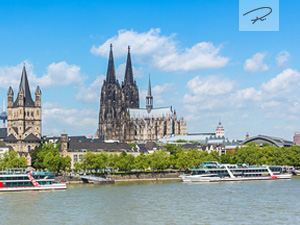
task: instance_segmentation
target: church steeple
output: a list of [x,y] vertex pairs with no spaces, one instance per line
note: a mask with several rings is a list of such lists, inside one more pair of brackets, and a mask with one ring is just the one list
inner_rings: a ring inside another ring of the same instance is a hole
[[110,44],[110,48],[109,59],[107,73],[106,82],[111,83],[116,83],[116,77],[115,72],[114,61],[113,57],[112,44]]
[[[31,96],[30,88],[28,82],[27,74],[26,72],[25,63],[23,67],[22,75],[19,87],[19,93],[23,94],[24,98],[24,106],[27,106],[34,107],[34,103]],[[15,101],[18,102],[18,99]],[[18,97],[19,99],[19,96]]]
[[126,84],[129,85],[133,85],[133,73],[131,59],[130,50],[130,46],[128,46],[128,53],[126,65],[126,68],[124,82],[126,86]]
[[151,86],[150,77],[150,73],[149,75],[149,79],[148,88],[148,92],[146,98],[146,108],[148,112],[149,114],[151,110],[152,110],[153,106],[153,99],[151,91]]

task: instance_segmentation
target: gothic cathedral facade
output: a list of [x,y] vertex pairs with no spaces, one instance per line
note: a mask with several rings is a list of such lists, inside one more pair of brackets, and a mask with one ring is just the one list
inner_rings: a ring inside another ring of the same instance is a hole
[[28,152],[32,149],[41,144],[41,94],[41,90],[38,85],[35,92],[35,101],[32,99],[25,66],[24,64],[22,75],[16,100],[14,100],[14,92],[12,88],[13,87],[9,87],[7,98],[8,98],[7,111],[8,118],[7,123],[7,136],[4,140],[8,146],[12,147],[14,151],[23,152]]
[[98,138],[102,138],[107,141],[109,140],[123,142],[138,142],[157,141],[165,136],[178,135],[186,135],[186,124],[182,118],[177,120],[176,112],[172,110],[172,107],[153,108],[153,98],[151,91],[150,78],[149,80],[148,93],[146,99],[146,108],[140,108],[139,95],[139,90],[133,76],[132,64],[130,52],[130,47],[128,47],[128,52],[124,80],[121,85],[116,78],[113,55],[112,45],[110,45],[110,49],[106,79],[103,83],[100,100],[100,108],[98,129],[96,135]]

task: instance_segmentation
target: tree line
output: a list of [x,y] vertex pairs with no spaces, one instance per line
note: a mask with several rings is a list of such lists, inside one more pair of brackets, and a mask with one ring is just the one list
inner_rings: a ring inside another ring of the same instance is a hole
[[239,163],[247,163],[250,165],[281,165],[300,166],[300,147],[296,146],[293,146],[289,148],[278,148],[273,146],[265,145],[261,147],[251,144],[248,146],[240,149],[236,148],[234,153],[228,152],[228,154],[220,156],[218,152],[214,151],[210,153],[203,151],[199,151],[196,149],[183,149],[180,145],[166,144],[164,150],[160,150],[156,151],[152,154],[141,154],[135,157],[133,155],[123,152],[119,155],[115,154],[108,155],[104,153],[95,154],[90,152],[83,156],[81,162],[75,162],[75,170],[87,170],[102,171],[107,168],[117,169],[123,171],[137,170],[142,171],[149,169],[153,171],[161,171],[167,169],[172,169],[185,170],[190,168],[199,166],[201,162],[208,161],[216,161],[220,163],[232,164]]
[[[133,170],[146,171],[144,170],[161,171],[167,169],[185,170],[190,168],[199,166],[200,163],[206,161],[216,161],[220,163],[247,163],[251,165],[287,165],[300,167],[300,147],[296,146],[280,148],[268,145],[258,146],[254,143],[250,143],[249,145],[240,149],[236,148],[234,153],[229,152],[225,155],[219,156],[218,152],[214,151],[210,153],[203,151],[199,151],[196,149],[183,149],[180,145],[170,144],[164,145],[165,149],[156,151],[152,154],[141,154],[135,157],[134,155],[125,153],[125,151],[118,155],[116,154],[97,153],[88,152],[83,156],[81,162],[75,162],[75,170],[79,171],[84,170],[102,171],[107,168],[111,168],[120,171],[129,171]],[[59,172],[60,171],[70,171],[71,164],[71,160],[70,156],[64,157],[59,156],[59,145],[48,143],[34,149],[30,153],[32,160],[32,166],[37,169],[40,169]],[[0,166],[3,169],[8,168],[21,167],[25,168],[27,165],[26,157],[19,157],[17,152],[12,151],[4,154],[0,161]]]

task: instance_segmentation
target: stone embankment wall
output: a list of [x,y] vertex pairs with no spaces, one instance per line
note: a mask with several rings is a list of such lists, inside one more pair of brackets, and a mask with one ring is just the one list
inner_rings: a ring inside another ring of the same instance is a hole
[[179,176],[183,174],[183,172],[170,173],[168,172],[156,172],[154,173],[143,173],[125,174],[118,174],[108,175],[107,178],[112,178],[110,179],[117,181],[115,182],[124,181],[134,181],[153,180],[180,180]]
[[[116,182],[133,181],[138,181],[157,180],[180,180],[179,176],[183,174],[183,172],[154,172],[152,173],[135,173],[125,174],[127,173],[121,174],[117,174],[107,175],[106,177],[116,181]],[[59,176],[55,178],[56,181],[65,180],[67,184],[68,183],[83,183],[82,179],[80,177],[60,176]]]

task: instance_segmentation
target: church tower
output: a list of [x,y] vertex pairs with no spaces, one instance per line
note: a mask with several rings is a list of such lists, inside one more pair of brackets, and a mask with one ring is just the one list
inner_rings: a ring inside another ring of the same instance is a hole
[[16,151],[21,152],[28,152],[35,147],[40,145],[41,141],[41,91],[38,85],[35,94],[35,101],[32,99],[29,85],[25,66],[24,64],[23,68],[22,75],[16,100],[14,102],[14,93],[12,87],[9,87],[7,98],[8,98],[7,115],[8,113],[7,128],[7,136],[4,141]]
[[133,72],[131,58],[130,50],[130,46],[128,46],[128,52],[124,80],[122,83],[122,105],[123,109],[132,108],[139,108],[139,91],[136,82],[133,77]]
[[133,73],[131,57],[130,50],[130,46],[128,46],[128,52],[125,73],[124,80],[122,83],[122,108],[121,119],[122,123],[121,136],[120,142],[129,142],[134,140],[135,134],[135,127],[133,123],[129,120],[130,116],[128,110],[128,108],[133,108],[138,109],[139,107],[139,91],[135,79],[134,81]]
[[151,91],[150,74],[149,76],[148,91],[146,98],[146,108],[148,112],[149,114],[151,110],[152,110],[153,106],[153,97]]
[[114,62],[113,55],[112,45],[111,43],[110,48],[108,66],[107,71],[106,80],[104,80],[101,92],[100,105],[99,121],[98,136],[99,138],[103,137],[105,141],[106,140],[120,140],[121,136],[120,127],[121,129],[121,120],[120,122],[121,114],[122,102],[121,93],[121,89],[118,81],[116,78]]

